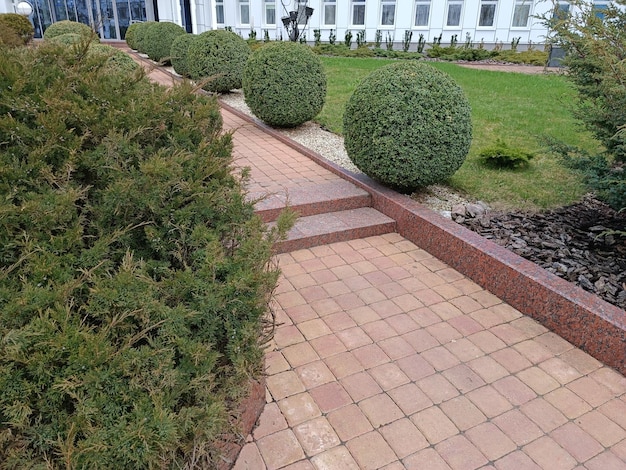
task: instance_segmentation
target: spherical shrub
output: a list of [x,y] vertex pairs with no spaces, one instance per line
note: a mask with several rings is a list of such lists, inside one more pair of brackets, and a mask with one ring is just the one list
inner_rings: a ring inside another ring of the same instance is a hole
[[137,48],[136,49],[135,33],[138,28],[141,28],[141,23],[133,23],[126,30],[124,38],[127,44],[131,49],[136,50]]
[[187,60],[191,78],[197,81],[203,81],[203,89],[214,92],[223,93],[235,89],[241,88],[243,70],[251,51],[245,40],[235,33],[227,30],[210,30],[199,35],[189,46]]
[[79,34],[75,33],[67,33],[61,35],[52,37],[52,38],[48,40],[52,43],[65,45],[68,46],[79,43],[83,37]]
[[170,54],[172,43],[176,37],[187,34],[184,28],[177,24],[169,22],[158,22],[146,30],[144,38],[145,52],[148,56],[152,60],[166,64],[170,64]]
[[0,49],[5,48],[10,49],[22,46],[24,45],[22,40],[17,32],[11,28],[5,28],[0,25]]
[[326,78],[321,61],[306,45],[290,42],[275,42],[266,45],[253,53],[244,71],[243,86],[245,101],[256,116],[271,126],[284,127],[295,127],[311,119],[321,111],[326,97]]
[[399,190],[408,192],[420,187],[445,181],[460,167],[468,154],[472,137],[471,112],[469,103],[462,90],[450,76],[424,63],[404,62],[389,65],[374,71],[360,83],[347,103],[344,115],[344,130],[345,146],[349,157],[358,168],[371,177]]
[[176,73],[177,73],[184,77],[190,77],[189,67],[187,62],[189,46],[198,37],[192,34],[178,35],[174,40],[170,52],[170,57],[171,63]]
[[14,13],[8,13],[6,14],[0,14],[0,30],[3,30],[7,28],[15,31],[24,45],[31,41],[34,35],[34,28],[30,21],[24,16]]
[[134,49],[144,54],[146,50],[145,38],[147,33],[151,27],[157,24],[157,22],[151,21],[146,22],[138,23],[131,35],[132,37],[132,42],[134,42]]
[[95,34],[89,26],[83,23],[68,20],[65,20],[54,23],[47,27],[43,35],[44,39],[50,39],[54,37],[69,33],[75,33],[81,35],[90,35]]

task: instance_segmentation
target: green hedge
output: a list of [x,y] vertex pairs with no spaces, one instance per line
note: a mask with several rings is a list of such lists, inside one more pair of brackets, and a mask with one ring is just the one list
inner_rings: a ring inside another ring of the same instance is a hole
[[67,20],[63,20],[58,22],[53,23],[45,29],[43,36],[44,39],[51,39],[57,36],[72,33],[88,36],[95,34],[89,26],[83,23]]
[[137,50],[137,45],[135,40],[135,36],[136,30],[141,28],[141,23],[132,23],[127,29],[125,35],[125,41],[130,48],[134,50]]
[[245,392],[249,379],[263,372],[263,353],[260,342],[269,297],[277,279],[277,272],[269,264],[276,232],[269,232],[257,217],[232,166],[232,136],[222,132],[218,101],[196,95],[188,83],[166,90],[139,77],[107,69],[104,55],[77,55],[69,48],[44,42],[38,48],[0,49],[0,140],[2,147],[0,154],[0,255],[3,267],[0,290],[0,466],[7,469],[46,468],[104,469],[215,468],[220,462],[218,441],[232,429],[238,401]]
[[190,75],[195,80],[201,82],[204,90],[221,93],[236,89],[241,88],[243,71],[251,51],[245,40],[235,33],[227,30],[211,30],[198,35],[190,45],[188,51],[188,64]]
[[443,182],[459,168],[467,156],[472,138],[471,111],[468,101],[460,87],[446,74],[426,64],[412,61],[403,61],[380,68],[370,74],[358,85],[347,103],[344,115],[344,127],[345,147],[350,158],[363,172],[387,185],[406,192],[431,184]]
[[144,51],[148,56],[152,60],[166,64],[170,64],[170,55],[172,44],[176,37],[188,34],[183,27],[177,24],[169,22],[158,22],[146,30],[143,42]]
[[315,117],[322,109],[326,96],[326,78],[322,63],[308,46],[291,42],[275,42],[266,45],[253,53],[245,68],[243,82],[243,89],[246,102],[254,114],[269,125],[280,127],[295,127]]
[[146,21],[148,22],[137,23],[131,33],[131,41],[134,45],[133,49],[137,50],[137,51],[142,53],[146,53],[146,37],[151,27],[157,24],[157,22],[151,21]]

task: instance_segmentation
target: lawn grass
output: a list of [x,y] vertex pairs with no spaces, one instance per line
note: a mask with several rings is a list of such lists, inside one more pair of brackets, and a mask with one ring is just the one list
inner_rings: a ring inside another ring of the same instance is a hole
[[[538,139],[543,136],[552,136],[568,144],[580,146],[589,150],[597,149],[599,145],[572,117],[569,108],[576,94],[563,76],[542,74],[536,75],[468,69],[451,63],[430,63],[451,75],[464,90],[471,104],[474,133],[470,154],[461,168],[448,182],[451,187],[499,208],[516,208],[532,210],[562,206],[580,198],[586,192],[579,177],[563,167],[543,149]],[[316,119],[321,125],[341,135],[344,106],[358,82],[374,70],[391,62],[392,60],[322,57],[328,80],[328,92],[325,106]],[[522,170],[499,170],[486,167],[480,163],[478,157],[480,150],[493,144],[498,138],[503,139],[510,145],[537,152],[529,168]]]

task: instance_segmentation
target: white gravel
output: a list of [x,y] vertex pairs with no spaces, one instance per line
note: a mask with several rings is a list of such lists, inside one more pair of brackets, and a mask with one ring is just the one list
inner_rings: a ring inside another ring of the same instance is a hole
[[[343,138],[333,133],[323,129],[316,123],[310,121],[292,129],[276,129],[304,146],[316,152],[328,160],[350,171],[357,173],[362,173],[350,160],[345,150]],[[470,201],[447,186],[440,185],[432,185],[412,195],[413,199],[448,217],[453,207],[460,204],[466,204]],[[241,90],[236,90],[228,94],[220,95],[219,99],[228,105],[252,117],[253,115],[245,102]]]

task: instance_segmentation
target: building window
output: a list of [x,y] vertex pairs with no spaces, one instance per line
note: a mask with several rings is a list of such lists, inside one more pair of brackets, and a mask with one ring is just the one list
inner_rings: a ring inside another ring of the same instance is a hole
[[479,18],[478,27],[493,27],[495,22],[496,9],[497,5],[497,0],[482,0],[481,2]]
[[265,0],[264,5],[264,9],[265,15],[264,13],[265,24],[270,25],[276,25],[276,9],[275,0]]
[[448,0],[447,11],[447,15],[446,26],[451,27],[456,27],[460,26],[463,3],[463,0]]
[[323,11],[324,25],[335,25],[336,21],[336,0],[324,0]]
[[240,24],[250,24],[250,7],[249,0],[239,0],[239,20]]
[[415,5],[415,19],[414,26],[419,27],[426,27],[429,25],[430,9],[431,0],[416,0]]
[[565,19],[569,14],[570,6],[569,2],[558,2],[558,3],[554,11],[553,17],[556,18]]
[[519,28],[524,28],[528,27],[529,20],[531,11],[531,0],[516,0],[514,8],[514,12],[513,16],[512,27]]
[[395,22],[395,0],[381,0],[381,17],[380,24],[383,26],[393,26]]
[[365,25],[365,0],[352,0],[352,14],[351,18],[352,22],[352,25]]
[[608,2],[604,1],[595,1],[593,5],[593,10],[595,14],[595,16],[601,19],[605,19],[605,11],[608,7]]
[[222,25],[225,23],[224,18],[224,0],[216,0],[215,3],[216,24]]

